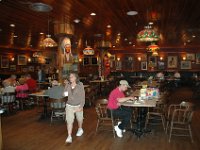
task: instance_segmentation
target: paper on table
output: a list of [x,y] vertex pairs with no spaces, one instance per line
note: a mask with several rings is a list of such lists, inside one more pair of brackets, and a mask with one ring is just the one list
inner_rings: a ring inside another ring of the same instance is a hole
[[64,96],[68,96],[68,92],[66,92],[68,91],[64,92]]

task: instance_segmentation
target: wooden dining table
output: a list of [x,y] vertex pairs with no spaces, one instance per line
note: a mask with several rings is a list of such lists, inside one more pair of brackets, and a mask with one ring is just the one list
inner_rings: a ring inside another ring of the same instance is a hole
[[150,129],[145,129],[146,116],[148,111],[148,108],[152,107],[156,107],[156,104],[158,100],[158,98],[154,98],[150,99],[138,100],[131,101],[133,100],[129,100],[120,104],[123,106],[129,107],[133,107],[137,108],[137,116],[136,127],[132,129],[129,130],[139,138],[144,134],[148,132],[152,132],[151,131]]
[[40,119],[46,119],[48,115],[47,106],[47,101],[49,97],[49,96],[45,94],[45,90],[37,92],[35,92],[28,95],[30,96],[34,96],[40,98],[44,99],[43,100],[43,113],[41,115]]

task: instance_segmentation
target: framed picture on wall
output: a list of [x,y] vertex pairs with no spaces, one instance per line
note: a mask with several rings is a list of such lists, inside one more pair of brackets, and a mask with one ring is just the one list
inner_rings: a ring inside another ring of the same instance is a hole
[[177,60],[178,62],[177,58],[179,57],[175,56],[168,56],[167,60],[167,64],[168,68],[177,68]]
[[145,61],[143,62],[141,62],[141,70],[147,70],[147,62]]
[[21,71],[24,73],[28,72],[28,67],[23,67],[22,66]]
[[122,62],[120,61],[116,61],[116,65],[114,66],[116,66],[116,70],[121,70],[122,68]]
[[83,60],[83,65],[89,65],[90,63],[90,61],[88,57],[85,57]]
[[123,69],[128,70],[133,70],[134,63],[133,58],[134,57],[128,55],[126,56],[125,57],[123,61]]
[[153,56],[149,56],[148,60],[148,64],[152,67],[156,67],[157,65],[157,57]]
[[196,56],[196,64],[200,64],[200,53],[197,53]]
[[162,61],[158,61],[158,69],[160,70],[164,70],[165,68],[165,63]]
[[109,56],[110,61],[115,61],[115,55],[110,55],[110,58]]
[[93,65],[97,65],[98,63],[97,57],[93,57],[91,58],[91,62]]
[[195,54],[193,53],[190,53],[186,54],[186,60],[195,61]]
[[29,72],[34,72],[34,66],[29,66],[28,69]]
[[18,55],[18,65],[27,65],[27,57],[24,55]]
[[10,65],[10,71],[16,71],[17,69],[16,70],[16,65]]
[[7,56],[1,56],[1,68],[9,68],[9,57]]
[[181,69],[191,69],[191,61],[181,61]]

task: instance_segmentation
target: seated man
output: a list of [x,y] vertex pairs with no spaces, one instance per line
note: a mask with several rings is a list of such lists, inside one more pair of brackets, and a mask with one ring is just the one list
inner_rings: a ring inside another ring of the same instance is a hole
[[121,80],[120,83],[120,85],[111,92],[109,96],[107,108],[111,111],[112,111],[114,117],[117,117],[121,119],[122,121],[119,125],[115,126],[115,130],[118,137],[123,137],[122,132],[127,126],[130,122],[132,114],[132,109],[131,109],[127,107],[120,106],[120,103],[129,100],[134,100],[134,97],[125,97],[125,96],[124,92],[130,87],[127,81],[125,80]]
[[[64,86],[59,84],[58,81],[54,80],[52,83],[52,88],[49,89],[45,91],[45,95],[48,95],[49,97],[49,98],[58,100],[64,98],[63,92],[64,90]],[[55,109],[56,108],[60,107],[60,105],[62,105],[63,108],[65,105],[64,101],[62,104],[60,103],[56,103],[52,104],[52,103],[50,104],[52,108],[54,104]]]
[[17,83],[16,78],[17,78],[16,75],[11,75],[11,76],[3,81],[4,82],[9,82],[11,86],[15,86],[19,84]]
[[4,80],[6,81],[3,81],[3,86],[5,87],[1,89],[1,92],[2,94],[7,93],[14,93],[15,91],[15,87],[10,84],[12,83],[8,80]]
[[163,72],[159,72],[156,74],[156,78],[161,81],[162,80],[164,80],[164,76]]
[[52,83],[52,88],[49,89],[45,91],[45,95],[48,95],[50,97],[48,98],[57,99],[61,99],[65,97],[63,96],[64,86],[63,85],[59,85],[58,81],[54,80]]
[[177,79],[180,79],[181,77],[180,73],[177,71],[174,73],[174,77]]
[[31,93],[36,91],[37,87],[37,85],[36,80],[33,79],[30,74],[27,74],[26,77],[26,82],[28,86],[29,90]]

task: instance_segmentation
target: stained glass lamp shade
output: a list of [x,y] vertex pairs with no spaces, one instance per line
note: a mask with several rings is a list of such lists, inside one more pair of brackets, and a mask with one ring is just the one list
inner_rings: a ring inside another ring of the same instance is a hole
[[153,29],[149,28],[147,28],[139,32],[137,36],[137,40],[141,42],[154,42],[159,40],[159,36],[157,32]]
[[152,54],[152,56],[158,56],[158,54],[159,46],[155,44],[152,44],[147,47],[147,52],[151,52]]
[[43,40],[43,44],[41,44],[45,47],[56,47],[57,45],[57,44],[51,37],[51,35],[47,35],[45,39]]

